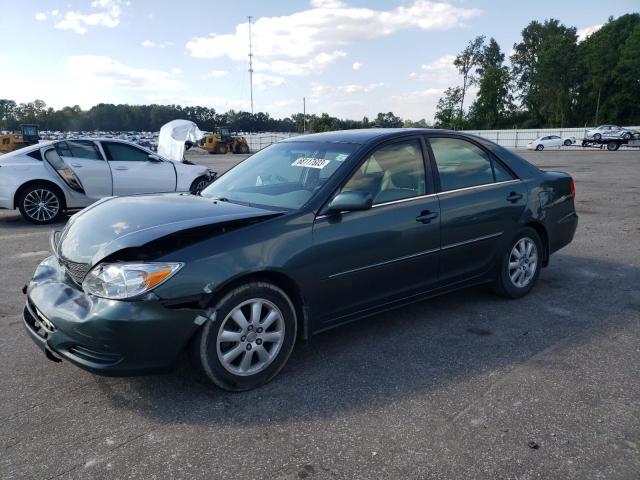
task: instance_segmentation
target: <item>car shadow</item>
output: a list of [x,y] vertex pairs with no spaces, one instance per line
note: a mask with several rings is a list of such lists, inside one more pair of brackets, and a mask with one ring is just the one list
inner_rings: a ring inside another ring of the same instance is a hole
[[286,367],[272,382],[256,390],[233,394],[217,389],[184,360],[170,374],[128,378],[95,377],[96,384],[115,409],[130,409],[161,423],[193,423],[211,425],[285,422],[291,419],[331,417],[350,410],[367,409],[411,397],[425,391],[443,388],[451,382],[463,382],[488,372],[509,370],[551,347],[568,349],[637,320],[640,309],[640,293],[636,286],[640,284],[640,269],[627,265],[559,254],[552,257],[552,265],[543,271],[536,287],[527,297],[517,300],[508,300],[496,296],[484,287],[467,289],[372,317],[328,331],[312,338],[310,343],[297,345]]

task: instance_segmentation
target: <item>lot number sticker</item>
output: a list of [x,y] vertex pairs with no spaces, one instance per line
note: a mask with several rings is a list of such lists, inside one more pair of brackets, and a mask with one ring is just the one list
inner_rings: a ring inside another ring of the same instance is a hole
[[305,167],[310,168],[323,169],[326,165],[330,163],[330,160],[317,158],[310,158],[300,157],[291,164],[292,166],[299,167]]

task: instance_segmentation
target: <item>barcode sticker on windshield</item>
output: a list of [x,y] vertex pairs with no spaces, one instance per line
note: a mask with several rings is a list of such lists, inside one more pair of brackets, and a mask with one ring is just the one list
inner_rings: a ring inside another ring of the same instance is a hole
[[318,158],[310,158],[300,157],[291,164],[291,166],[312,168],[321,169],[325,167],[326,165],[330,163],[330,160]]

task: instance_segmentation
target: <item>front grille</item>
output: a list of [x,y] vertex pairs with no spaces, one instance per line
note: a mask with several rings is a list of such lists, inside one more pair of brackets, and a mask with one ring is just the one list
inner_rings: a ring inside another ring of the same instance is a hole
[[30,299],[28,299],[28,304],[24,310],[24,318],[29,328],[33,331],[40,337],[45,340],[56,330],[55,326],[38,310]]
[[72,262],[65,259],[60,258],[60,262],[64,267],[66,271],[71,278],[76,284],[81,285],[85,277],[89,270],[89,264]]

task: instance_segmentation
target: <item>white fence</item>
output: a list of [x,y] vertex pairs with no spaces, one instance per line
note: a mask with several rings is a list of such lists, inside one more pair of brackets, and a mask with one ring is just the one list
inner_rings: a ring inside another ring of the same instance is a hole
[[[465,130],[464,132],[480,136],[495,142],[504,147],[517,149],[526,148],[529,142],[541,136],[556,135],[563,137],[567,136],[576,138],[576,144],[569,147],[560,147],[563,149],[582,150],[581,141],[586,135],[586,131],[591,127],[581,128],[560,128],[516,129],[494,130]],[[299,133],[257,133],[253,134],[244,134],[252,152],[258,151],[272,144],[284,139],[299,135]],[[640,126],[627,127],[634,130],[640,130]]]
[[[552,129],[554,128],[545,129],[541,128],[537,129],[520,129],[498,130],[468,130],[464,132],[483,137],[495,142],[502,146],[509,148],[526,148],[529,142],[541,136],[556,135],[563,137],[567,136],[576,138],[576,144],[569,147],[560,147],[563,149],[571,149],[578,150],[582,149],[581,144],[582,139],[586,137],[587,130],[594,127],[581,128],[564,128]],[[628,127],[634,130],[640,130],[640,127]]]

